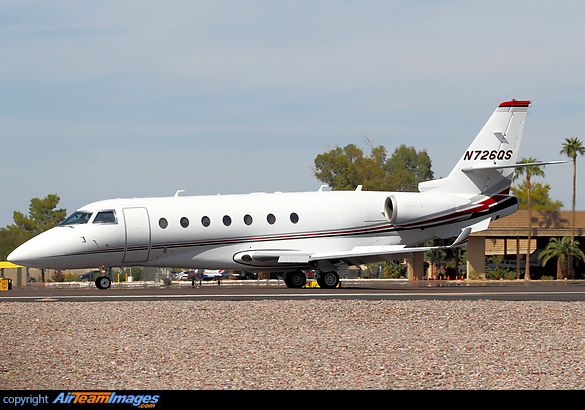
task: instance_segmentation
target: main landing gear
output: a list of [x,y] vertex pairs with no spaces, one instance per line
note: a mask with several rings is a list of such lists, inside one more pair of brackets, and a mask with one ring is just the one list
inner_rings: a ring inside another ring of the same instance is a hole
[[337,287],[339,284],[339,277],[338,273],[334,271],[328,272],[318,272],[316,280],[320,288],[332,289]]
[[[317,271],[316,276],[316,281],[320,288],[331,289],[336,288],[339,284],[339,274],[335,271],[331,271],[327,272]],[[285,276],[285,283],[287,287],[292,288],[300,288],[304,287],[307,281],[305,273],[300,270],[295,271],[287,273]]]
[[111,279],[112,275],[112,271],[111,268],[107,268],[106,270],[102,272],[102,275],[95,280],[95,284],[98,289],[103,290],[110,288],[112,280]]
[[285,283],[287,287],[292,288],[301,288],[305,285],[307,280],[306,276],[304,272],[300,270],[298,270],[293,272],[289,272],[285,274]]

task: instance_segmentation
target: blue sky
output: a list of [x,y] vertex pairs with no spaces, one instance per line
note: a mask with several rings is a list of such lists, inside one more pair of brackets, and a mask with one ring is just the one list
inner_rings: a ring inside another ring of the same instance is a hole
[[[436,177],[445,176],[499,103],[513,98],[532,100],[520,155],[545,160],[564,159],[559,153],[564,137],[585,138],[580,127],[585,107],[584,3],[580,1],[264,1],[50,1],[4,0],[0,5],[0,106],[1,176],[0,227],[11,223],[14,209],[27,213],[30,199],[56,193],[69,212],[96,200],[120,197],[169,196],[184,188],[186,195],[317,190],[321,184],[312,174],[313,158],[328,149],[352,143],[365,147],[362,136],[369,133],[376,145],[383,145],[391,152],[402,143],[429,151]],[[547,167],[545,181],[552,185],[551,196],[571,208],[571,165]],[[577,209],[585,209],[585,190],[578,187]],[[578,163],[582,176],[585,156]]]

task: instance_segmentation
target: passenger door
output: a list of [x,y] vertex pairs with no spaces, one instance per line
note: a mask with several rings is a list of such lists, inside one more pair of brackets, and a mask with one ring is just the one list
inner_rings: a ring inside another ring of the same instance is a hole
[[125,223],[126,240],[125,241],[125,251],[123,263],[138,262],[144,262],[148,260],[150,248],[150,225],[147,208],[124,208],[123,211]]

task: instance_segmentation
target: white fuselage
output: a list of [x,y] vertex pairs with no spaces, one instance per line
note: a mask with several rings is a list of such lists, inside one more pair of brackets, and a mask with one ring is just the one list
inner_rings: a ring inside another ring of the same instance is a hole
[[[251,250],[288,251],[313,253],[351,250],[356,247],[399,245],[415,245],[437,237],[445,237],[440,230],[458,230],[457,222],[444,225],[433,222],[422,227],[401,228],[391,224],[384,208],[387,198],[392,195],[400,199],[414,196],[425,204],[430,205],[434,196],[416,193],[363,192],[357,191],[319,192],[200,196],[104,200],[86,205],[76,212],[92,213],[84,223],[60,225],[34,238],[13,252],[11,260],[27,260],[27,266],[57,269],[89,268],[101,266],[150,266],[210,269],[273,270],[286,270],[290,268],[285,264],[273,262],[261,263],[236,258],[236,254]],[[114,211],[115,221],[98,222],[98,213]],[[472,209],[481,210],[487,207],[471,203]],[[473,213],[467,212],[462,217],[467,221]],[[455,209],[450,209],[450,217],[454,216]],[[432,220],[432,215],[424,214]]]

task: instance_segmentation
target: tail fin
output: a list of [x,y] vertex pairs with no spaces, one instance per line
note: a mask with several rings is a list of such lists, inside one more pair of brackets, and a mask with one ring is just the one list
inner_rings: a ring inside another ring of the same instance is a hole
[[508,194],[517,158],[528,108],[530,101],[523,101],[511,100],[500,104],[465,152],[450,174],[446,178],[419,183],[419,192],[462,194],[472,197],[476,195],[485,195]]

